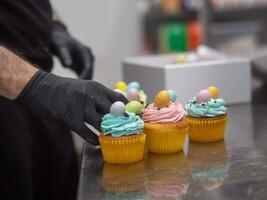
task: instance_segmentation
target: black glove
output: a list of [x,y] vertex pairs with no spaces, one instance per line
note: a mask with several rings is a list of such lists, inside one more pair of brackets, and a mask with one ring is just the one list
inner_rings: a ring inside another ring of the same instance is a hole
[[124,96],[105,87],[101,84],[94,81],[64,78],[41,71],[38,71],[20,94],[16,100],[19,103],[27,107],[35,114],[43,119],[56,120],[63,123],[93,145],[98,145],[98,137],[83,123],[85,122],[89,123],[99,131],[100,131],[101,117],[109,111],[111,104],[117,101],[128,102]]
[[63,66],[71,69],[76,72],[78,76],[82,79],[91,80],[93,76],[93,71],[94,57],[90,49],[79,42],[73,38],[71,36],[67,31],[66,27],[62,24],[59,22],[54,22],[53,27],[51,38],[51,43],[50,48],[52,53],[58,57],[61,62]]

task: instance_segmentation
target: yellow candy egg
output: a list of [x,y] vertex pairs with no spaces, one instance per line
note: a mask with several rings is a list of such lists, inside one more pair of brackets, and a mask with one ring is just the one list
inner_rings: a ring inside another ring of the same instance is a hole
[[127,88],[127,84],[125,82],[121,81],[119,82],[117,82],[115,86],[115,89],[118,89],[124,92],[125,92]]
[[211,95],[213,99],[214,98],[215,99],[219,97],[219,92],[217,88],[213,86],[209,86],[211,87],[207,87],[209,88],[207,89]]
[[168,91],[166,90],[164,90],[160,92],[155,96],[154,103],[156,107],[161,108],[169,106],[171,98],[170,99],[170,95]]
[[186,62],[186,58],[185,54],[181,54],[183,53],[179,54],[178,54],[176,58],[176,62],[179,63],[185,63]]

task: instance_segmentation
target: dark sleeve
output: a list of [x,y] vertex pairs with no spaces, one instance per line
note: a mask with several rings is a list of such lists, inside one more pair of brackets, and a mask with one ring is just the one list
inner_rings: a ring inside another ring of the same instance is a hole
[[2,44],[21,56],[27,59],[32,63],[47,71],[51,70],[52,64],[52,55],[49,51],[48,47],[51,39],[52,25],[52,9],[48,0],[0,0],[0,44]]

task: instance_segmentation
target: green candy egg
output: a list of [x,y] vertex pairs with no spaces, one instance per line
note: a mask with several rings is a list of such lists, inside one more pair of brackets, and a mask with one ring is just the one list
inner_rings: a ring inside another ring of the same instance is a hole
[[143,112],[144,107],[145,106],[138,101],[132,101],[128,103],[125,108],[126,108],[126,111],[137,114],[141,114],[142,110]]

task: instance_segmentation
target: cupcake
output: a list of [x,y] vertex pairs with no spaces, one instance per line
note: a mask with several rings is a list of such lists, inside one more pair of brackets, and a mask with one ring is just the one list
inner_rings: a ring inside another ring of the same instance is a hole
[[203,142],[212,142],[222,140],[224,137],[225,129],[227,122],[227,116],[225,104],[224,100],[218,97],[218,89],[215,87],[210,87],[206,90],[202,90],[198,93],[196,97],[186,103],[185,109],[187,113],[187,119],[189,123],[189,131],[188,133],[190,141]]
[[150,199],[179,199],[183,197],[187,192],[189,186],[189,182],[191,175],[190,169],[184,154],[184,152],[180,152],[173,154],[158,154],[148,153],[146,161],[145,159],[146,167],[147,171],[149,172],[148,177],[147,188],[147,192]]
[[149,105],[144,110],[142,116],[145,124],[144,127],[144,132],[147,137],[147,143],[146,141],[148,151],[154,153],[174,153],[182,150],[184,145],[185,137],[189,127],[187,121],[185,117],[185,112],[181,103],[176,103],[176,95],[173,90],[167,91],[165,90],[158,93],[155,98],[153,103]]
[[108,200],[141,200],[145,199],[146,193],[145,189],[141,189],[141,190],[133,192],[121,193],[123,192],[108,192],[105,194],[105,198],[103,199]]
[[145,188],[146,180],[147,182],[147,177],[145,171],[145,165],[144,161],[140,161],[140,162],[130,164],[120,165],[108,164],[110,163],[104,163],[103,171],[102,176],[101,182],[101,186],[106,192],[119,193],[133,193],[141,190]]
[[123,103],[118,101],[113,104],[110,109],[110,113],[105,115],[102,120],[101,126],[102,132],[99,137],[99,140],[104,160],[108,163],[119,164],[131,163],[139,161],[143,159],[145,143],[145,138],[147,137],[143,133],[144,122],[139,116],[133,113],[127,112]]
[[213,191],[221,186],[228,175],[229,174],[230,166],[228,158],[228,155],[224,141],[218,141],[220,142],[209,143],[207,144],[190,142],[188,149],[188,161],[192,171],[192,176],[194,184],[195,184],[207,191]]

